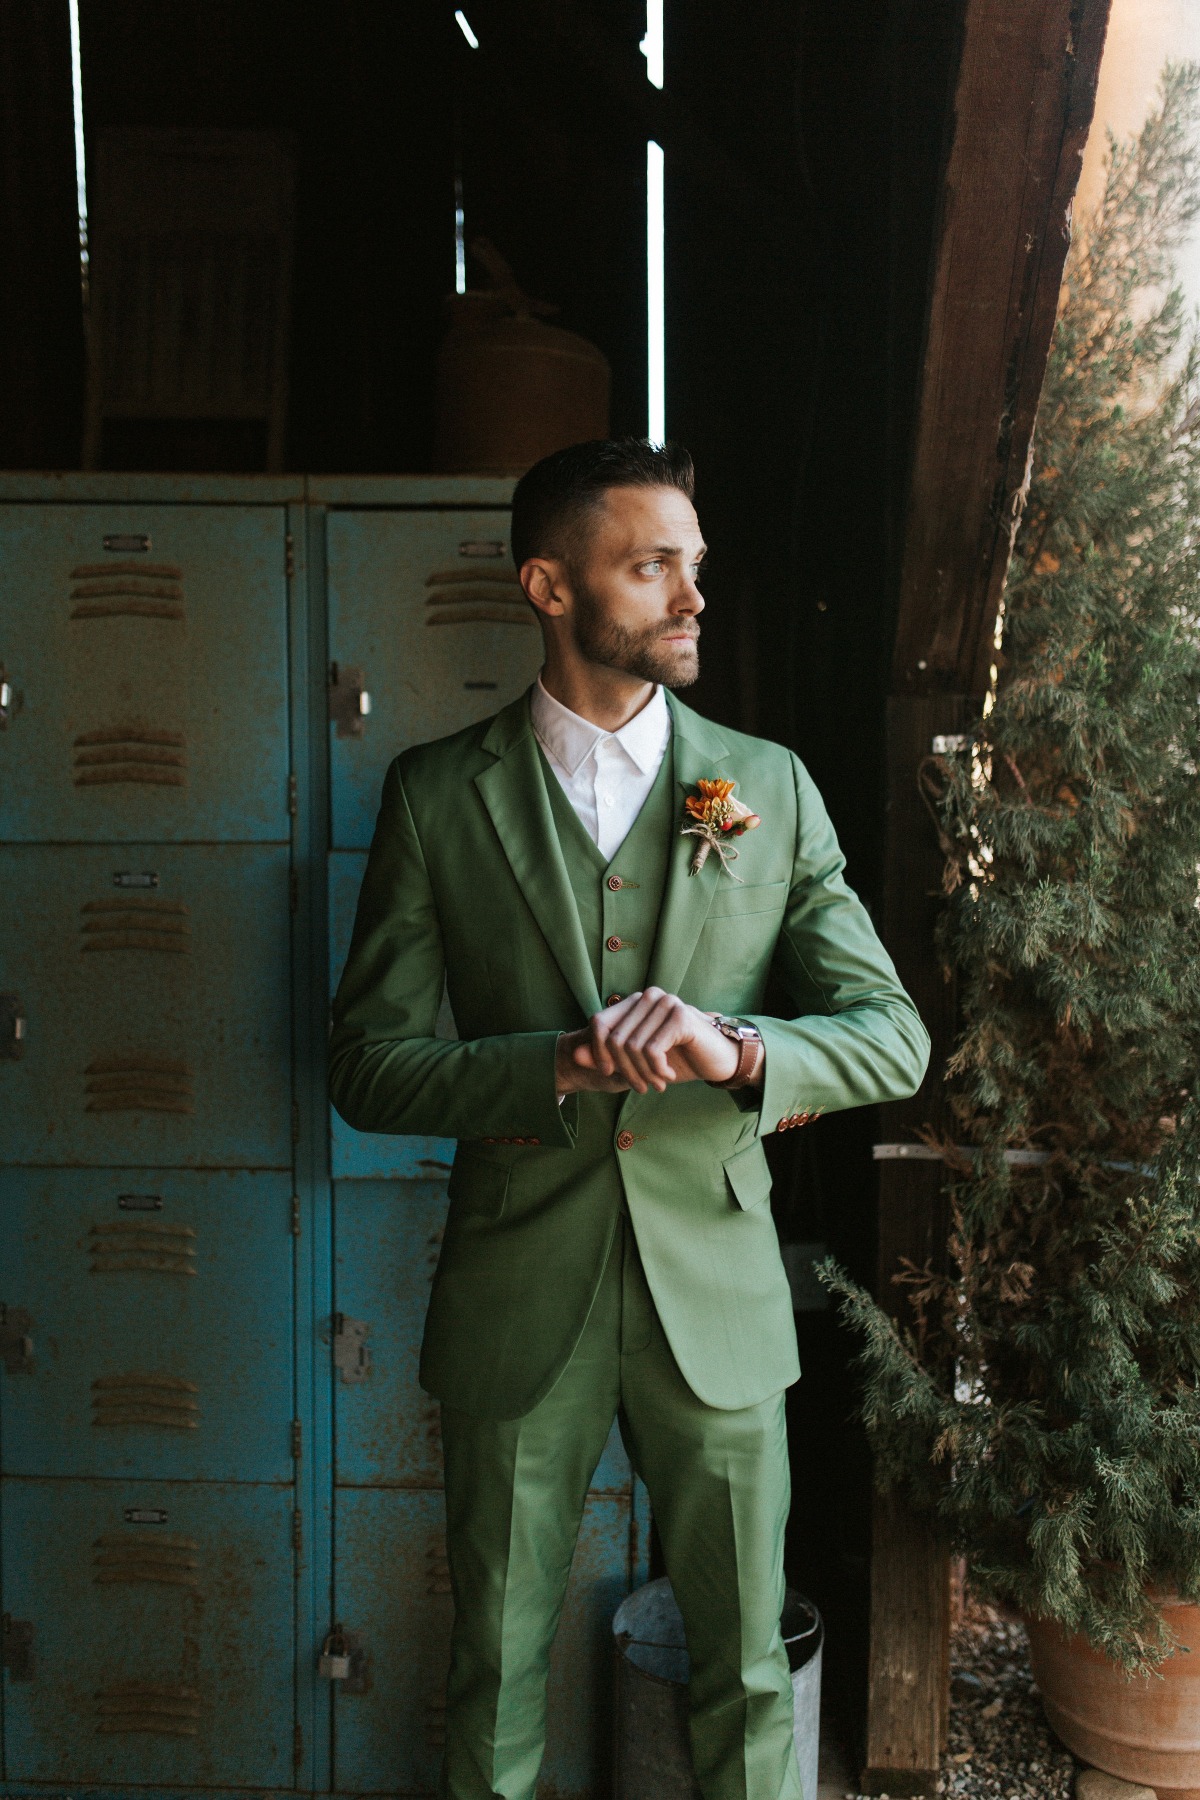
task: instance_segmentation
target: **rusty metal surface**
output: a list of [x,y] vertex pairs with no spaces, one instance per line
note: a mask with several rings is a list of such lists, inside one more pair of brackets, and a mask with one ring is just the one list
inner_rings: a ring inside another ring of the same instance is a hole
[[3,1574],[6,1609],[35,1624],[36,1678],[7,1688],[5,1715],[6,1772],[9,1782],[90,1782],[127,1791],[136,1785],[281,1786],[290,1781],[293,1707],[291,1643],[292,1569],[290,1488],[190,1484],[4,1479],[5,1537]]
[[[26,1021],[22,1059],[0,1064],[0,1157],[17,1164],[287,1166],[291,1160],[288,852],[283,846],[121,844],[68,846],[11,845],[0,849],[0,985],[20,992]],[[133,889],[119,884],[149,879],[154,885]]]
[[[13,719],[0,740],[0,838],[9,841],[246,841],[286,839],[287,716],[285,526],[281,507],[62,506],[0,505],[0,641],[14,695]],[[142,560],[104,552],[104,538],[145,540],[145,562],[178,568],[176,617],[117,614],[72,617],[86,568]],[[169,781],[139,779],[156,767]]]
[[27,1312],[33,1353],[27,1373],[0,1373],[3,1469],[6,1474],[289,1481],[292,1398],[290,1180],[276,1173],[197,1173],[174,1170],[24,1170],[0,1169],[0,1257],[6,1295]]
[[[508,547],[508,509],[447,511],[357,510],[331,510],[327,525],[329,659],[361,670],[372,704],[360,736],[331,738],[332,844],[335,849],[365,849],[370,842],[384,773],[391,758],[406,746],[437,738],[495,712],[529,685],[542,662],[541,634],[516,582]],[[485,604],[469,604],[463,597],[476,591]]]

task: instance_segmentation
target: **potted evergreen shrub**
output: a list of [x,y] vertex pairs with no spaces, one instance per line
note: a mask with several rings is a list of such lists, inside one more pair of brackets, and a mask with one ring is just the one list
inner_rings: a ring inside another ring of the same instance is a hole
[[1104,200],[1075,238],[1039,417],[1031,484],[1008,581],[997,680],[969,748],[926,767],[948,864],[941,950],[961,993],[962,1031],[948,1069],[955,1129],[944,1145],[953,1225],[948,1269],[907,1271],[913,1328],[904,1328],[830,1266],[825,1274],[863,1340],[864,1412],[882,1483],[900,1485],[967,1553],[978,1588],[1023,1610],[1051,1723],[1085,1759],[1165,1791],[1200,1787],[1200,1057],[1200,360],[1172,274],[1172,252],[1200,213],[1196,131],[1200,67],[1167,67],[1155,111],[1134,141],[1110,145]]

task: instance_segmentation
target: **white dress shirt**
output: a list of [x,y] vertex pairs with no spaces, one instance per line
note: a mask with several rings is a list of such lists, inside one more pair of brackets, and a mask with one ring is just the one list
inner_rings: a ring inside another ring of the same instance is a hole
[[616,733],[610,733],[569,710],[547,692],[539,677],[530,695],[532,725],[552,770],[577,816],[606,860],[611,860],[635,822],[660,770],[671,737],[671,718],[662,687],[657,685],[647,705]]

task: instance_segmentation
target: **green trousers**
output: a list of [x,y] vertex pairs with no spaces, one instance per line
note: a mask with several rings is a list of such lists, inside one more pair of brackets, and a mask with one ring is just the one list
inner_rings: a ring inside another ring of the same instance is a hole
[[741,1411],[717,1411],[698,1400],[681,1376],[658,1319],[627,1214],[622,1216],[601,1285],[578,1347],[550,1393],[527,1415],[509,1422],[481,1419],[445,1406],[442,1411],[448,1551],[455,1610],[447,1701],[447,1745],[439,1793],[447,1800],[533,1800],[544,1747],[547,1667],[589,1485],[616,1416],[631,1463],[648,1488],[670,1579],[684,1619],[691,1669],[689,1698],[693,1763],[704,1800],[803,1800],[793,1748],[792,1689],[779,1623],[784,1596],[783,1539],[790,1492],[783,1393]]

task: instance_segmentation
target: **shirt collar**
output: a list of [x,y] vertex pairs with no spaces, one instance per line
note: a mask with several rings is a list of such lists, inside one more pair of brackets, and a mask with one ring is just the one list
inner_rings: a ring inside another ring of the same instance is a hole
[[567,708],[547,692],[539,676],[530,693],[530,714],[534,730],[548,754],[572,777],[603,740],[610,739],[617,742],[641,772],[646,775],[656,769],[670,734],[671,720],[663,688],[657,685],[651,699],[637,714],[615,733],[609,733]]

